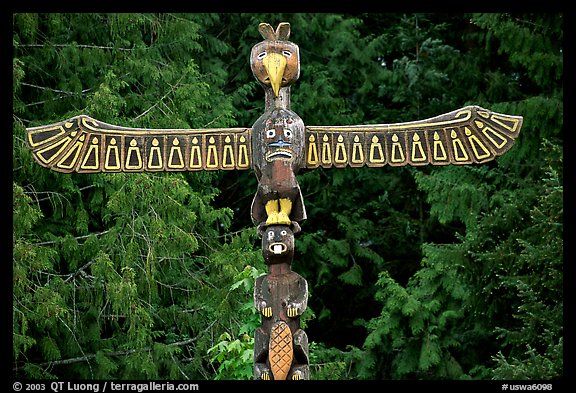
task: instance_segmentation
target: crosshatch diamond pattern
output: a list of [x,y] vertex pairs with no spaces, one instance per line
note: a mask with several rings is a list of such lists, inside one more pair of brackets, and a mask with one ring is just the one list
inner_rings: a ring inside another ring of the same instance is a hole
[[275,380],[285,380],[292,364],[293,356],[292,335],[289,327],[284,321],[278,321],[272,326],[269,347],[269,355],[270,367]]

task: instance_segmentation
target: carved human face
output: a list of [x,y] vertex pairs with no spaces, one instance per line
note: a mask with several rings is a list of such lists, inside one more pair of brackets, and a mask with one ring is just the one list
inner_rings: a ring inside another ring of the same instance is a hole
[[305,147],[304,135],[305,131],[303,122],[300,117],[292,111],[285,109],[277,108],[272,111],[264,115],[254,124],[253,131],[253,160],[257,168],[263,168],[266,164],[280,161],[290,165],[296,172],[304,158],[304,145]]
[[296,152],[292,149],[294,136],[295,133],[291,127],[293,123],[290,119],[279,119],[280,121],[275,122],[271,121],[267,122],[265,129],[262,136],[264,141],[264,159],[269,162],[276,161],[274,160],[293,161],[296,157]]

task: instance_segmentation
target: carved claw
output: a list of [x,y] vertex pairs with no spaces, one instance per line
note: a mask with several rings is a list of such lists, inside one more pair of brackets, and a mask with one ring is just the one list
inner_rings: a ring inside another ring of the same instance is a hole
[[271,380],[270,374],[266,371],[262,373],[260,377],[261,380]]
[[299,370],[295,372],[294,373],[291,378],[293,380],[299,380],[303,379],[301,377],[301,373]]
[[281,211],[282,212],[280,212],[276,214],[277,218],[275,224],[280,225],[290,225],[291,223],[291,221],[289,217],[286,213]]
[[293,308],[289,307],[291,308],[287,308],[287,316],[293,318],[298,316],[299,314],[299,309],[297,308]]
[[268,219],[267,217],[266,224],[269,225],[273,225],[278,223],[278,219],[279,203],[277,200],[271,200],[266,203],[265,208],[267,215]]
[[277,212],[273,212],[269,214],[267,219],[266,221],[266,225],[274,225],[279,224],[279,213]]
[[282,198],[278,201],[280,209],[278,215],[278,224],[283,225],[290,225],[291,223],[289,216],[291,212],[292,208],[292,201],[288,198]]
[[266,225],[291,225],[292,223],[289,217],[292,207],[292,201],[287,198],[282,198],[278,200],[271,200],[266,203],[265,208],[268,217],[266,221]]
[[268,318],[270,318],[272,315],[272,307],[266,307],[262,309],[262,315]]

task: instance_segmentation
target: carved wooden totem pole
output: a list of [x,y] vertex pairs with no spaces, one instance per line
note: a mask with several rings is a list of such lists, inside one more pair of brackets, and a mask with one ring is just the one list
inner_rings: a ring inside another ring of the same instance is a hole
[[258,180],[258,187],[252,203],[251,217],[262,239],[262,252],[269,273],[256,279],[253,303],[262,316],[261,326],[256,330],[254,340],[254,378],[268,380],[309,379],[308,335],[300,328],[300,317],[307,307],[308,289],[306,280],[291,269],[294,255],[294,237],[301,229],[300,223],[306,219],[306,210],[296,175],[300,169],[352,167],[412,166],[485,163],[508,151],[517,137],[522,125],[523,117],[495,113],[477,106],[469,106],[433,118],[405,123],[343,126],[305,126],[302,120],[290,107],[290,87],[298,79],[300,71],[299,47],[289,41],[290,24],[281,22],[275,30],[268,24],[260,23],[259,30],[264,39],[252,48],[250,62],[253,73],[265,90],[265,111],[250,128],[172,129],[129,128],[108,124],[83,115],[54,124],[27,129],[27,142],[37,162],[44,167],[66,173],[188,171],[211,170],[254,170]]

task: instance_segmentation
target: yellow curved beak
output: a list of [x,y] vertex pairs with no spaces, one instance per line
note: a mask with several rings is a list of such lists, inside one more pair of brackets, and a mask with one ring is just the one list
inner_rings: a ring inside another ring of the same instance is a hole
[[283,55],[275,53],[271,53],[263,60],[263,64],[267,72],[270,79],[271,85],[276,97],[278,97],[279,90],[281,85],[282,79],[286,65],[286,59]]

